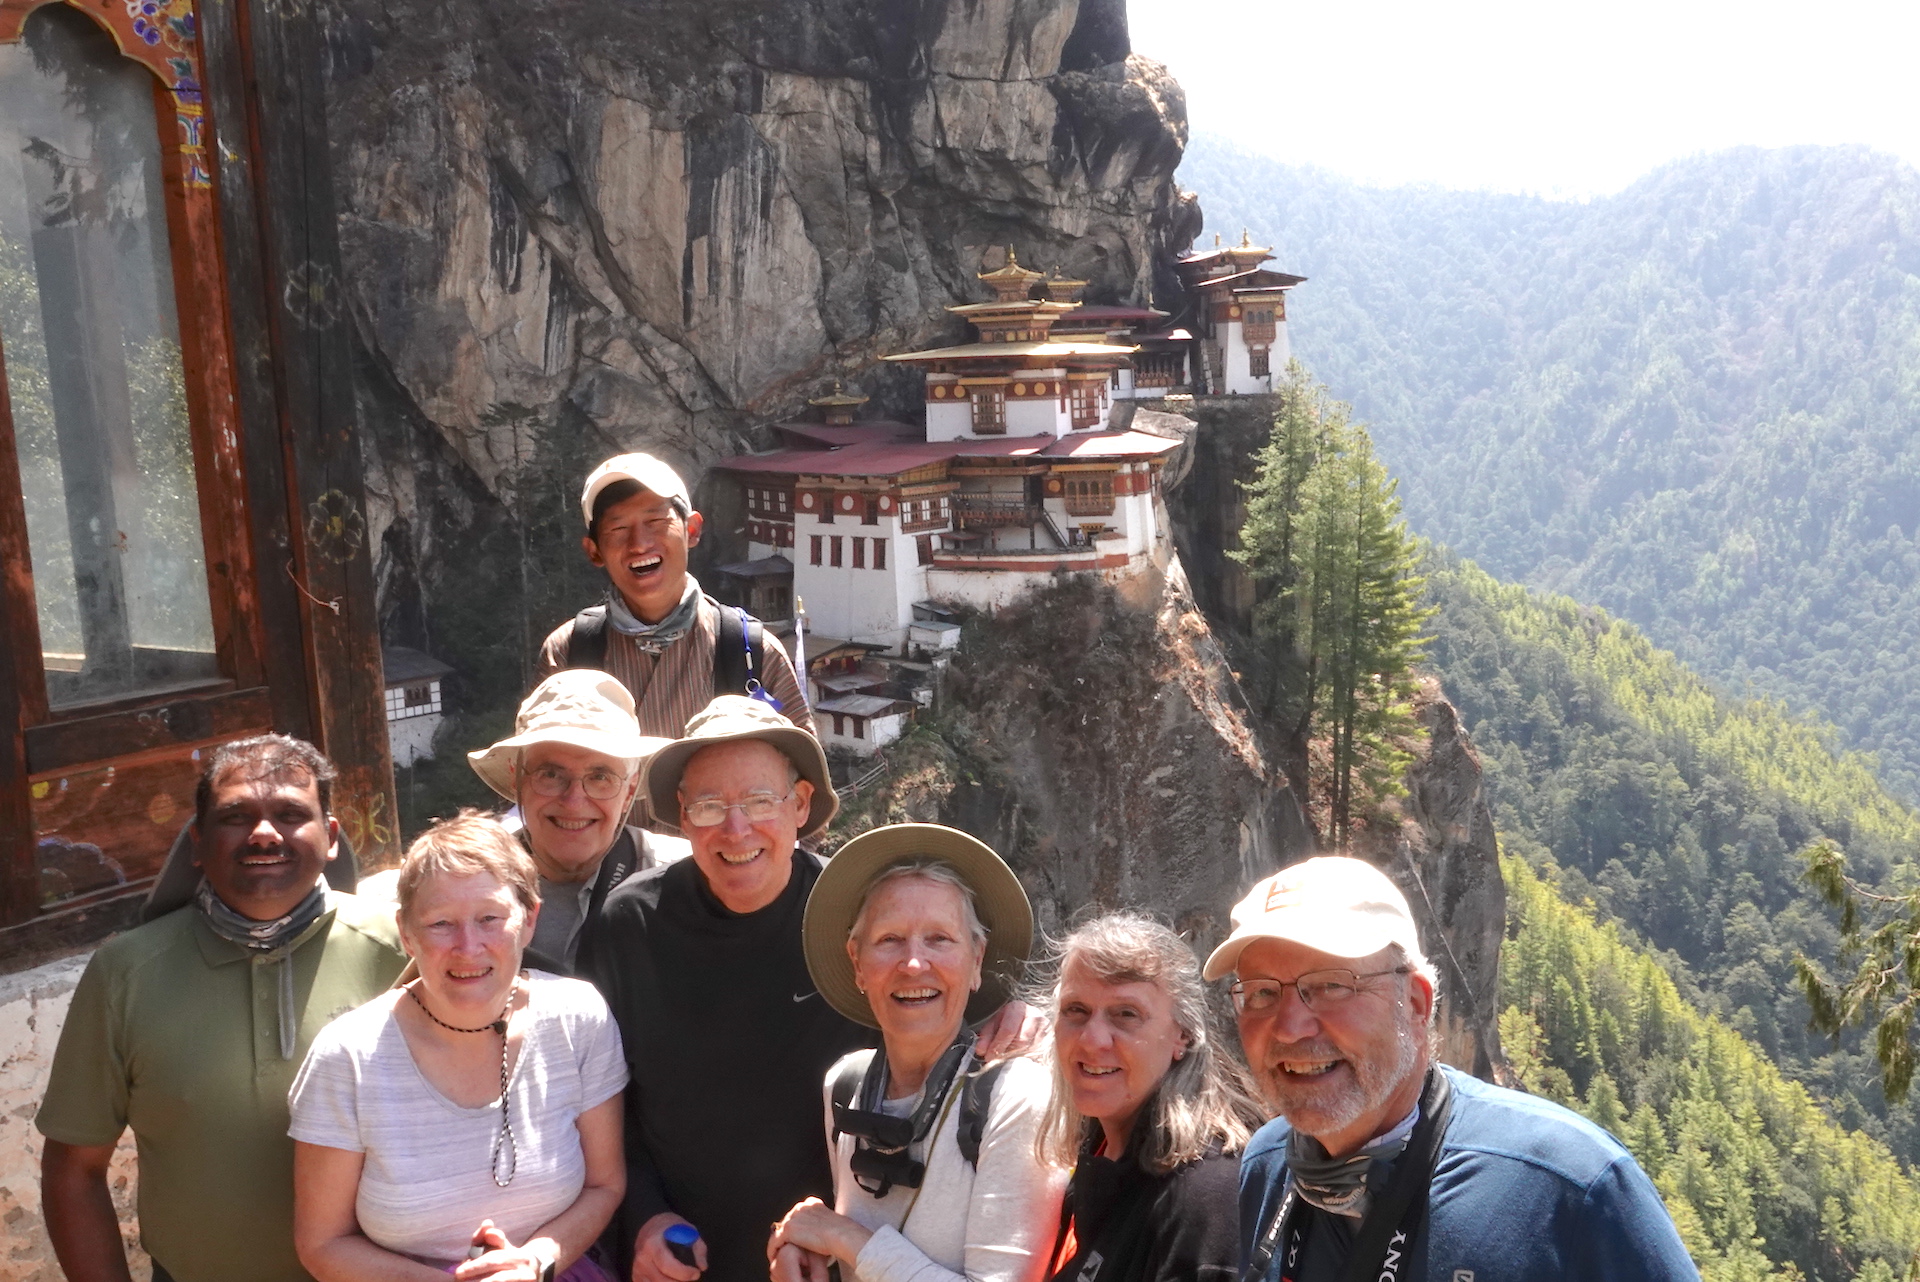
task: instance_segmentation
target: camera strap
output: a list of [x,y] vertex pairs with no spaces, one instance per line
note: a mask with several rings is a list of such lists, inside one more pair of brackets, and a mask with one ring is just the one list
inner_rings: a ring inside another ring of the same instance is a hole
[[874,1051],[861,1072],[857,1086],[851,1081],[855,1070],[862,1067],[855,1061],[848,1064],[834,1082],[832,1104],[835,1135],[848,1134],[857,1140],[850,1167],[861,1187],[877,1198],[885,1197],[895,1184],[918,1189],[925,1175],[925,1164],[912,1158],[910,1146],[923,1142],[934,1125],[956,1076],[971,1056],[976,1038],[965,1028],[928,1074],[918,1106],[909,1117],[897,1117],[881,1110],[890,1076],[884,1048]]
[[[1438,1066],[1430,1067],[1420,1102],[1420,1115],[1408,1143],[1385,1185],[1359,1226],[1341,1282],[1399,1282],[1399,1273],[1423,1219],[1453,1100],[1450,1083]],[[1241,1282],[1263,1282],[1281,1245],[1286,1245],[1281,1279],[1288,1280],[1301,1259],[1310,1218],[1299,1214],[1301,1198],[1289,1174],[1279,1204],[1258,1240]]]

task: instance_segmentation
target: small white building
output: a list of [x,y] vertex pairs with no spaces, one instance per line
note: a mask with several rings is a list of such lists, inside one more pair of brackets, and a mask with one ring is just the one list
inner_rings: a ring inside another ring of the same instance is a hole
[[1192,316],[1193,337],[1188,366],[1193,392],[1198,395],[1242,395],[1271,393],[1275,376],[1283,374],[1291,354],[1286,328],[1286,292],[1307,278],[1260,267],[1273,256],[1269,247],[1254,246],[1245,232],[1240,246],[1216,246],[1183,255],[1176,265],[1191,294],[1197,297]]
[[443,720],[442,678],[454,669],[420,651],[403,647],[382,647],[385,688],[385,708],[392,761],[395,768],[405,768],[433,756],[433,740]]

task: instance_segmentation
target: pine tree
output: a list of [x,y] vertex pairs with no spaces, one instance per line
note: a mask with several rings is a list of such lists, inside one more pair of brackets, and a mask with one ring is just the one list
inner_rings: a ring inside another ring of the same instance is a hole
[[1308,741],[1323,736],[1329,744],[1328,837],[1337,848],[1350,834],[1358,800],[1391,796],[1410,757],[1400,742],[1418,731],[1411,713],[1413,669],[1423,653],[1422,627],[1433,612],[1420,604],[1423,582],[1416,572],[1418,550],[1400,517],[1396,483],[1374,455],[1368,433],[1296,363],[1291,364],[1268,444],[1258,458],[1237,557],[1268,592],[1256,615],[1256,627],[1281,662],[1275,707],[1289,736],[1295,787],[1305,796],[1304,764]]

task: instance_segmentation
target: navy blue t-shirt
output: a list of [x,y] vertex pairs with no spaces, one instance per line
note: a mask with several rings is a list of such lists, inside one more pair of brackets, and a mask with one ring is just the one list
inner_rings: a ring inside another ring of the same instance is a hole
[[[1453,1088],[1452,1113],[1432,1183],[1427,1215],[1398,1273],[1397,1282],[1539,1282],[1590,1279],[1594,1282],[1696,1282],[1699,1277],[1655,1188],[1628,1152],[1606,1132],[1559,1105],[1444,1069]],[[1243,1270],[1282,1195],[1289,1127],[1278,1119],[1257,1132],[1242,1157],[1240,1208]],[[1284,1272],[1284,1246],[1260,1282],[1335,1282],[1335,1278]],[[1322,1252],[1307,1252],[1310,1261],[1329,1259]]]

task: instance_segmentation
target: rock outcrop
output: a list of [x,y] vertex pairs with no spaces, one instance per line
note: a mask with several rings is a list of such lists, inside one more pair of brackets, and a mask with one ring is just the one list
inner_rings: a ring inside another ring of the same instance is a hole
[[[469,553],[499,525],[534,526],[551,514],[541,501],[578,483],[578,461],[630,447],[658,451],[698,476],[752,428],[796,411],[832,377],[846,377],[895,412],[918,398],[915,375],[874,365],[879,355],[960,335],[945,305],[978,300],[977,270],[998,265],[1010,243],[1027,263],[1091,280],[1091,301],[1143,301],[1178,284],[1156,278],[1199,226],[1197,210],[1172,181],[1187,136],[1183,96],[1162,68],[1129,53],[1123,0],[667,0],[646,6],[542,0],[505,8],[478,0],[336,0],[329,24],[329,109],[349,301],[358,332],[363,415],[375,444],[369,478],[389,641],[422,645],[466,668],[460,638],[435,625],[443,592],[487,590],[493,621],[528,614],[542,631],[557,620],[541,592],[517,600],[522,567],[475,581]],[[723,558],[738,547],[720,527],[707,551]],[[549,548],[533,551],[540,580]]]

